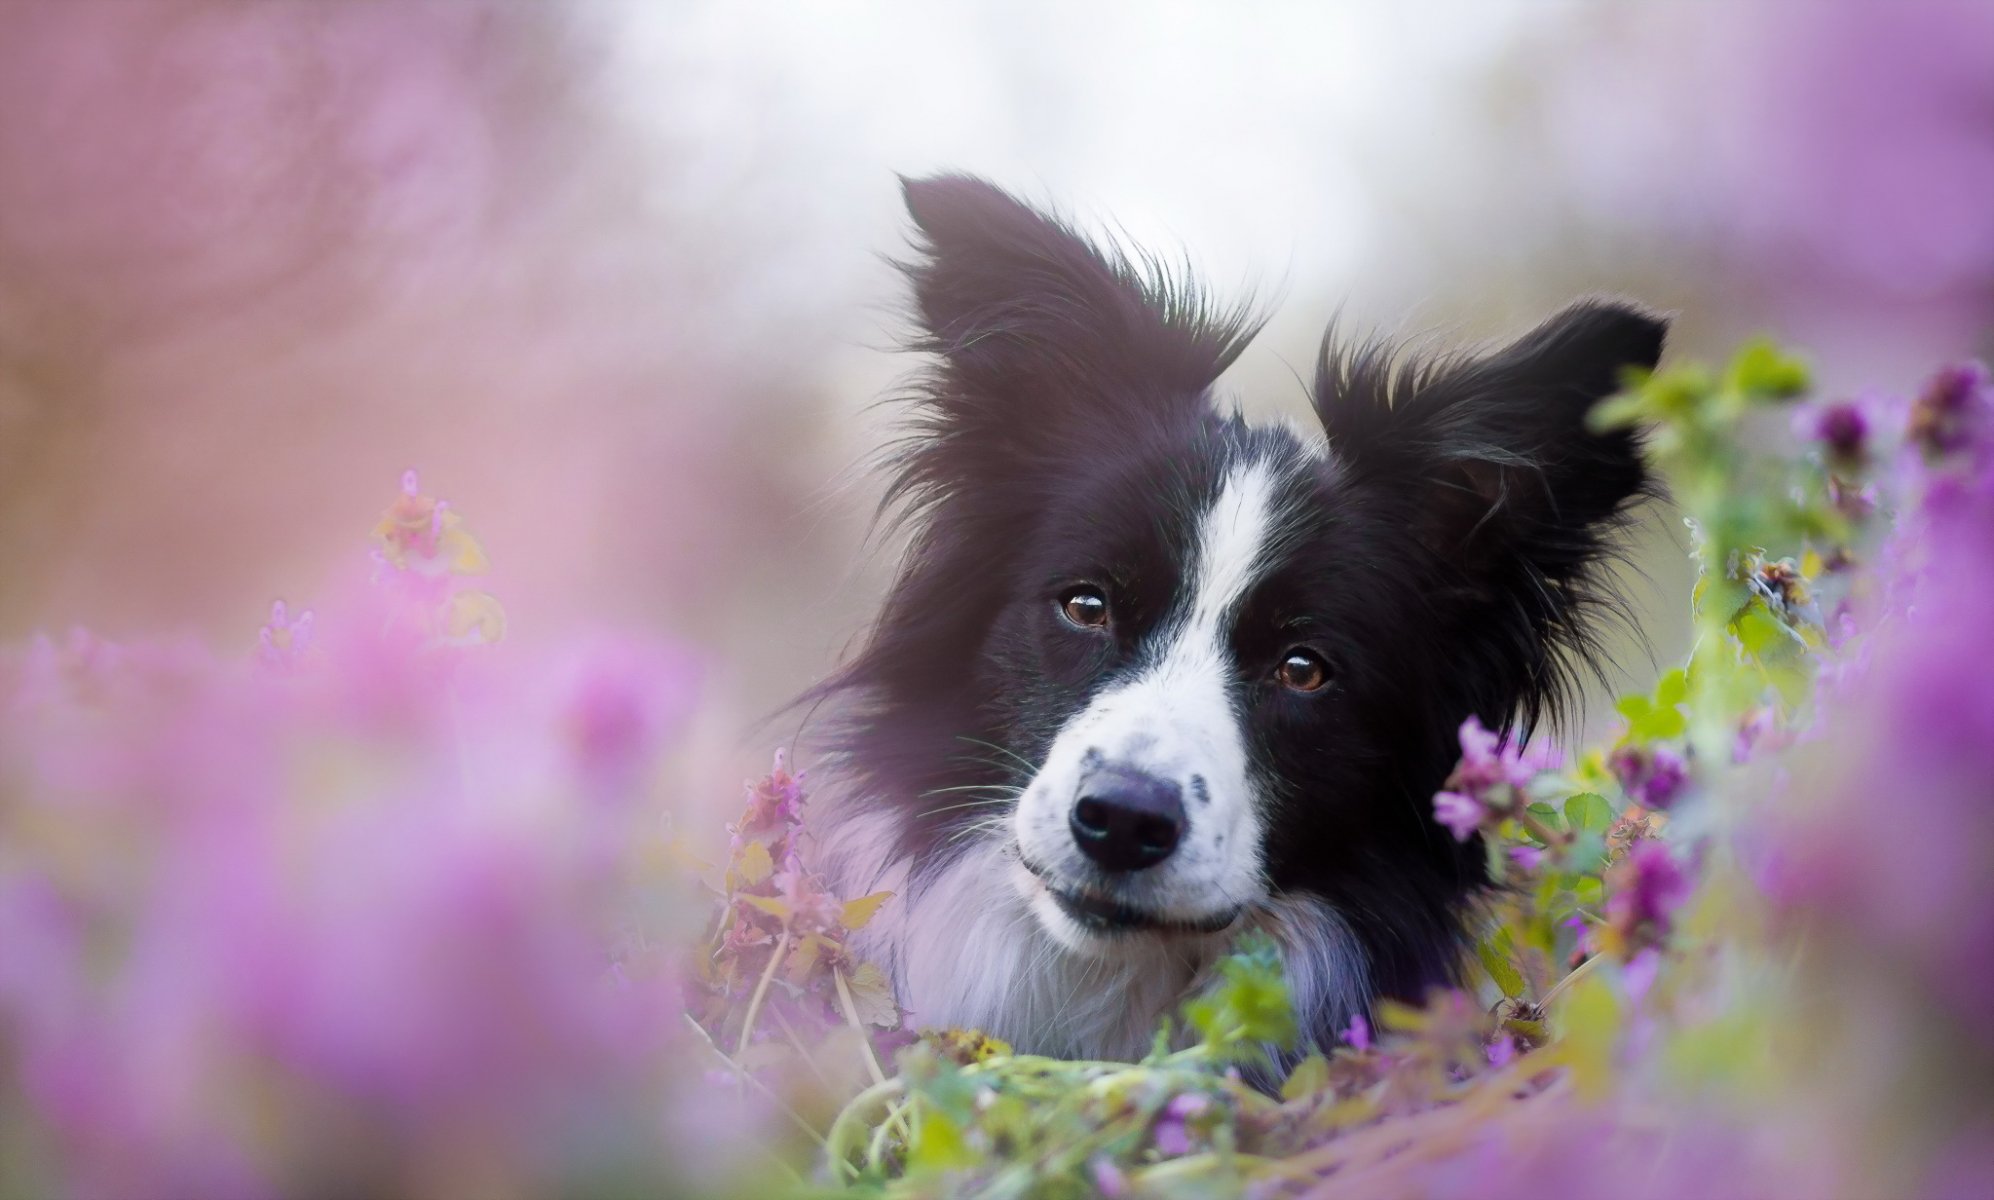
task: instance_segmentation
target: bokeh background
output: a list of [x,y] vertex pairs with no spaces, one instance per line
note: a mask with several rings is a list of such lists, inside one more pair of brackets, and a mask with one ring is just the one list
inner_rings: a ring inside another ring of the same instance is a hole
[[[1257,292],[1276,317],[1222,385],[1254,413],[1295,413],[1323,324],[1468,340],[1513,334],[1578,292],[1619,292],[1679,314],[1674,354],[1713,356],[1762,331],[1810,349],[1828,393],[1912,385],[1935,361],[1988,351],[1994,320],[1994,4],[1708,3],[925,4],[242,0],[9,0],[0,6],[0,642],[82,623],[112,638],[179,629],[247,650],[273,596],[312,605],[364,554],[364,533],[409,465],[471,521],[491,555],[515,640],[550,642],[596,625],[660,632],[690,642],[708,664],[687,783],[729,785],[790,731],[754,723],[833,665],[880,598],[892,547],[862,549],[880,485],[863,467],[892,419],[871,406],[912,364],[892,349],[905,330],[891,256],[905,244],[895,174],[970,169],[1150,249],[1186,254],[1219,293]],[[1642,623],[1664,661],[1678,649],[1689,570],[1671,521],[1659,514],[1643,540]]]

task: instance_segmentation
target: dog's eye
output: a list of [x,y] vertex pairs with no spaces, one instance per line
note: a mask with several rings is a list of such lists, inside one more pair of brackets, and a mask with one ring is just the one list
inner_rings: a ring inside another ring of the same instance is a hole
[[1298,647],[1287,651],[1275,672],[1276,680],[1284,687],[1294,692],[1311,693],[1319,691],[1329,682],[1330,672],[1326,663],[1319,655],[1305,648]]
[[1097,629],[1105,627],[1109,620],[1109,608],[1105,596],[1096,588],[1089,586],[1081,586],[1069,590],[1059,599],[1059,610],[1064,619],[1076,628],[1087,629]]

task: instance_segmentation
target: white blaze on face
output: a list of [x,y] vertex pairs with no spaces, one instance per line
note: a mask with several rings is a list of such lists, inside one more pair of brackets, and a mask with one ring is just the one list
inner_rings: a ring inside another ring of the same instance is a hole
[[[1268,463],[1254,461],[1232,469],[1199,524],[1186,600],[1143,648],[1145,666],[1132,678],[1101,693],[1062,729],[1014,815],[1023,856],[1056,882],[1084,880],[1093,872],[1071,837],[1069,818],[1083,773],[1101,764],[1123,765],[1175,783],[1180,787],[1188,823],[1176,852],[1158,865],[1120,878],[1116,898],[1166,919],[1194,921],[1231,911],[1263,896],[1262,812],[1249,782],[1246,742],[1231,691],[1239,670],[1229,651],[1229,630],[1239,604],[1264,569],[1278,520],[1276,475]],[[1033,908],[1053,933],[1075,949],[1093,941],[1040,892]]]

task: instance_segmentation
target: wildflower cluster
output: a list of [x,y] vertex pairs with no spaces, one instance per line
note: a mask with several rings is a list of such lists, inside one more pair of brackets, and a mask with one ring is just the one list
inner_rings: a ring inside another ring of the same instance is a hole
[[885,891],[841,901],[801,861],[805,795],[801,774],[792,774],[780,752],[768,776],[746,784],[747,802],[739,820],[727,828],[732,838],[713,934],[695,969],[699,987],[693,1010],[716,1044],[734,1048],[722,1058],[736,1071],[760,1071],[782,1077],[793,1087],[806,1072],[821,1082],[846,1081],[815,1100],[836,1102],[856,1090],[855,1069],[862,1067],[873,1083],[885,1079],[881,1061],[912,1038],[898,1035],[902,1015],[882,970],[852,954],[848,937],[869,923],[892,894]]
[[[656,770],[692,700],[689,657],[659,642],[574,646],[548,661],[495,657],[459,623],[468,603],[455,575],[483,561],[456,514],[417,492],[412,474],[383,527],[377,585],[317,613],[278,603],[246,662],[173,641],[111,642],[83,631],[0,652],[0,1195],[544,1194],[731,1185],[759,1138],[738,1106],[675,1069],[694,1052],[680,1006],[682,922],[657,906],[667,834],[655,801]],[[601,712],[634,714],[605,736]]]

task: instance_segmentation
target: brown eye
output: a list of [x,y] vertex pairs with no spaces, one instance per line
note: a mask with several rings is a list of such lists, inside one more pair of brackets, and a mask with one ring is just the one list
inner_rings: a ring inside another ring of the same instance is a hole
[[1077,628],[1086,629],[1098,629],[1106,626],[1109,619],[1109,610],[1107,600],[1099,590],[1090,586],[1082,586],[1070,590],[1060,598],[1059,611],[1066,621]]
[[1320,690],[1328,683],[1330,675],[1328,666],[1320,656],[1309,650],[1297,647],[1287,652],[1275,673],[1277,682],[1289,690],[1301,693],[1312,693]]

